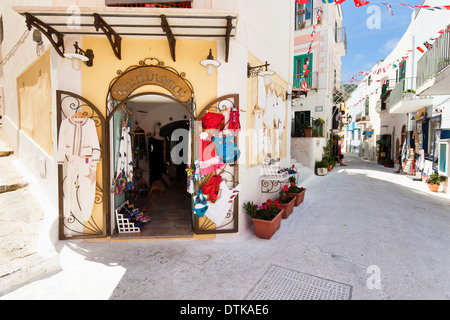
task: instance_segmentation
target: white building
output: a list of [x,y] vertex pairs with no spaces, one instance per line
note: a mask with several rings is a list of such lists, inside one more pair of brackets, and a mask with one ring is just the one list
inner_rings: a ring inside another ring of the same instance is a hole
[[[230,189],[241,185],[241,190],[229,212],[219,220],[196,214],[191,205],[192,195],[186,191],[186,180],[179,180],[184,190],[172,196],[165,206],[184,202],[186,233],[177,234],[176,230],[155,236],[195,238],[214,237],[218,234],[245,232],[251,224],[242,207],[247,200],[257,203],[278,197],[278,193],[265,193],[261,191],[262,159],[270,155],[279,158],[283,167],[290,166],[291,109],[286,97],[291,88],[293,64],[294,2],[267,0],[218,0],[158,1],[158,7],[141,0],[50,0],[44,1],[16,0],[0,2],[0,15],[2,20],[0,82],[4,109],[0,134],[14,149],[19,159],[33,177],[54,210],[47,213],[57,228],[52,228],[51,239],[117,237],[119,224],[116,211],[125,200],[149,199],[149,188],[157,187],[151,199],[159,199],[159,189],[164,189],[163,196],[173,190],[175,185],[158,186],[150,183],[144,159],[140,164],[134,163],[135,177],[139,174],[147,189],[135,197],[111,193],[112,181],[116,174],[119,141],[123,120],[128,118],[131,132],[137,133],[137,126],[144,130],[145,144],[156,134],[155,126],[158,122],[167,134],[186,125],[194,143],[188,146],[191,161],[183,167],[177,167],[169,156],[175,139],[173,135],[165,135],[164,164],[169,163],[168,174],[178,179],[186,174],[185,169],[194,169],[198,144],[192,122],[202,120],[205,114],[215,113],[224,116],[228,127],[231,111],[239,113],[241,130],[233,135],[241,157],[220,173]],[[97,165],[95,205],[89,220],[83,222],[75,212],[66,212],[64,185],[68,169],[57,164],[58,134],[62,121],[69,119],[76,110],[95,121],[102,154],[101,162]],[[262,123],[276,123],[274,127],[261,133],[265,140],[271,140],[273,146],[260,143],[251,132],[260,133],[254,109],[267,107],[258,104],[258,86],[263,87],[276,102],[278,113],[267,112]],[[261,82],[260,67],[267,61],[274,74],[266,83]],[[65,54],[74,52],[75,44],[81,48],[86,63],[70,60]],[[202,65],[211,52],[217,68],[207,69]]]
[[[446,10],[427,10],[423,8],[416,8],[411,15],[411,23],[394,50],[370,70],[346,103],[348,111],[352,118],[353,123],[349,124],[346,139],[348,144],[363,157],[382,164],[391,160],[398,161],[399,155],[403,155],[403,170],[407,173],[428,176],[437,165],[434,150],[438,138],[436,134],[442,134],[442,138],[446,137],[449,126],[449,91],[441,88],[446,86],[441,83],[439,87],[435,85],[433,76],[438,73],[443,79],[447,79],[446,72],[442,73],[447,64],[449,45],[447,32],[450,19],[450,12]],[[425,0],[422,6],[440,6],[440,1]],[[436,68],[437,63],[433,58],[440,58],[443,62]],[[437,47],[427,49],[425,42]],[[359,133],[355,135],[353,128]]]
[[[306,166],[313,168],[315,160],[320,160],[322,155],[322,148],[331,129],[339,129],[339,117],[341,98],[341,57],[345,55],[347,50],[347,41],[345,29],[341,24],[344,18],[341,5],[334,3],[326,4],[319,0],[310,0],[307,4],[301,5],[296,4],[297,12],[294,39],[294,58],[292,115],[293,119],[292,158]],[[304,130],[309,126],[313,127],[312,135],[314,139],[307,137]],[[306,94],[302,89],[302,79],[304,79],[307,86]],[[318,118],[325,121],[323,125],[317,122]],[[306,65],[308,65],[308,73],[305,74]]]

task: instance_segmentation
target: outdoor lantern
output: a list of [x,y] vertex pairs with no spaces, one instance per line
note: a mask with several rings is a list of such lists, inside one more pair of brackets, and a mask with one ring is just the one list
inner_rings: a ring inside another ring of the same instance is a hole
[[212,54],[212,49],[210,49],[209,54],[206,59],[201,61],[200,64],[205,67],[206,67],[207,74],[208,76],[212,76],[214,72],[214,68],[216,68],[220,66],[222,64],[218,61],[214,60],[214,58]]
[[248,78],[253,77],[262,76],[264,80],[264,85],[269,85],[271,81],[271,77],[276,74],[274,73],[276,72],[268,70],[268,66],[271,65],[266,62],[264,65],[263,65],[252,67],[248,63],[247,72],[247,76]]
[[75,48],[75,52],[73,53],[64,53],[64,56],[72,61],[72,68],[77,71],[81,69],[81,62],[84,62],[88,67],[92,67],[93,66],[93,62],[94,56],[93,51],[90,49],[84,51],[78,46],[78,42],[75,42],[74,46]]

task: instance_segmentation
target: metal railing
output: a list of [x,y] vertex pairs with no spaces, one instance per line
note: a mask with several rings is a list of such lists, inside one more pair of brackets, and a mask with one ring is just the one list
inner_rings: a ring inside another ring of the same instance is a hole
[[419,88],[429,79],[436,75],[450,64],[450,25],[448,25],[444,31],[433,44],[433,47],[425,52],[422,57],[418,60],[417,65],[417,88]]
[[336,28],[335,31],[335,42],[338,43],[343,43],[345,50],[346,53],[347,51],[347,37],[345,27],[340,27],[342,28]]
[[[295,117],[292,121],[292,128],[291,137],[324,137],[324,122],[320,121],[320,118],[316,119],[312,117],[304,117],[306,118],[296,120]],[[311,130],[309,135],[307,132],[309,128]]]
[[403,99],[405,98],[409,98],[408,92],[409,93],[415,96],[416,82],[416,78],[414,77],[412,78],[407,78],[401,79],[397,85],[393,88],[391,93],[390,94],[390,101],[389,106],[392,107]]
[[312,26],[313,24],[317,22],[318,10],[321,8],[313,8],[312,10],[310,9],[305,9],[304,11],[300,11],[296,14],[295,25],[295,30],[302,30]]
[[[307,76],[304,78],[306,82],[307,86],[307,89],[318,89],[318,72],[309,72]],[[293,84],[293,88],[298,89],[302,88],[301,87],[302,78],[302,74],[295,74],[294,77]]]

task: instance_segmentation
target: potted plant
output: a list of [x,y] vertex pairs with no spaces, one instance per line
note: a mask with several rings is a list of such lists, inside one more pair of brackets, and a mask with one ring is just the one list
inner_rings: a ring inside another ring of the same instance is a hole
[[406,99],[413,99],[415,96],[416,91],[412,89],[408,89],[404,91],[403,98]]
[[283,211],[281,207],[278,202],[273,203],[269,200],[260,206],[256,205],[252,202],[248,202],[244,204],[244,209],[246,213],[251,219],[253,223],[255,231],[256,236],[263,239],[270,239],[280,227]]
[[312,129],[311,125],[307,122],[305,122],[304,125],[304,133],[305,137],[312,137]]
[[306,189],[302,187],[297,187],[299,186],[295,185],[295,182],[290,182],[290,184],[288,187],[287,196],[291,196],[295,197],[295,201],[294,204],[295,206],[299,206],[304,200]]
[[293,212],[293,210],[295,203],[295,197],[293,196],[288,196],[287,194],[289,190],[289,188],[286,184],[280,192],[280,197],[278,200],[279,203],[284,212],[283,213],[282,218],[285,219]]
[[327,173],[328,172],[327,167],[328,166],[326,162],[323,160],[319,161],[316,161],[315,165],[316,169],[317,175],[321,176],[325,176]]
[[426,181],[427,184],[430,191],[435,192],[437,192],[441,183],[446,181],[446,177],[445,176],[441,176],[437,173],[434,173],[430,175]]

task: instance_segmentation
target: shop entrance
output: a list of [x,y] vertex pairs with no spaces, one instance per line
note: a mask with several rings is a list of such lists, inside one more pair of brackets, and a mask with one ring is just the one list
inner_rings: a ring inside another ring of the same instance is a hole
[[[187,176],[186,169],[188,165],[190,125],[192,120],[189,112],[179,103],[162,95],[155,95],[149,94],[127,101],[120,110],[115,112],[111,123],[114,127],[110,131],[113,148],[110,161],[114,166],[113,190],[113,237],[163,238],[190,237],[194,235],[192,216],[191,196],[187,189]],[[131,157],[126,156],[125,152],[132,153]]]
[[[202,127],[202,120],[221,117],[223,123],[235,124],[239,114],[239,95],[232,94],[219,97],[206,105],[196,106],[192,84],[180,73],[155,58],[148,58],[122,71],[110,83],[104,111],[83,97],[70,92],[57,91],[57,123],[59,135],[62,122],[74,117],[80,121],[80,127],[88,122],[92,128],[89,136],[92,141],[98,141],[98,145],[91,148],[99,155],[98,165],[94,165],[88,158],[82,160],[89,172],[73,176],[74,170],[68,170],[67,161],[58,169],[59,195],[59,239],[69,239],[103,238],[122,234],[126,237],[187,237],[204,234],[235,233],[238,229],[238,204],[239,166],[237,162],[239,141],[238,135],[228,135],[219,129],[216,143],[219,172],[202,175],[198,179],[194,173],[203,172],[198,167],[200,145],[204,147],[204,142],[199,143],[197,138],[216,134],[216,129]],[[209,207],[207,211],[197,212],[193,206],[193,195],[198,194],[200,189],[207,188],[213,178],[217,181],[221,180],[220,189],[225,190],[226,197]],[[145,225],[135,223],[139,216]],[[89,181],[90,188],[83,187]],[[149,227],[144,229],[149,221]]]

